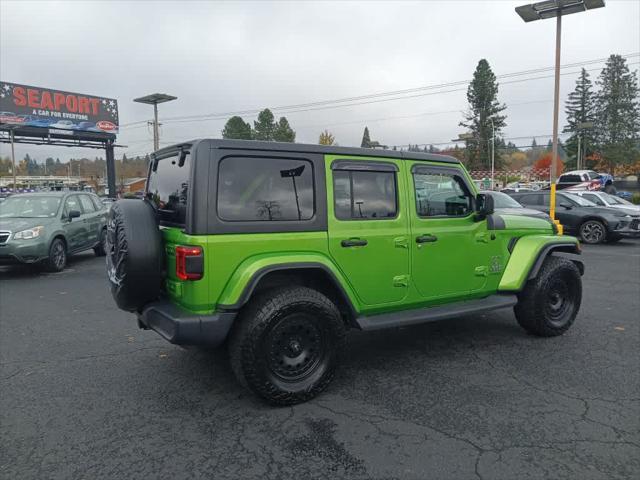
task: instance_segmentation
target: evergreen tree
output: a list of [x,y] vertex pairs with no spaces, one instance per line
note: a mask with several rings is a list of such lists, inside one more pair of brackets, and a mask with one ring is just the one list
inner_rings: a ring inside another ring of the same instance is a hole
[[595,141],[592,130],[579,128],[580,124],[587,122],[593,122],[595,111],[594,95],[592,91],[592,83],[586,70],[583,67],[580,76],[577,80],[575,90],[569,94],[568,98],[565,104],[565,111],[567,119],[567,126],[566,124],[562,132],[570,132],[571,136],[566,140],[566,152],[572,158],[577,157],[578,149],[578,139],[580,136],[581,152],[582,158],[593,152]]
[[612,173],[616,164],[625,163],[631,163],[638,152],[638,142],[640,138],[640,110],[638,81],[636,72],[630,72],[625,59],[619,55],[611,55],[596,84],[601,88],[596,97],[596,136],[600,153],[607,162]]
[[273,113],[267,108],[260,112],[256,121],[254,121],[254,126],[252,134],[253,140],[272,141],[274,138],[274,133],[276,129],[276,126]]
[[368,131],[368,127],[365,126],[365,128],[363,134],[361,145],[362,148],[370,148],[370,142],[371,144],[369,129]]
[[275,127],[273,135],[273,141],[294,143],[296,134],[295,131],[292,130],[286,117],[281,117]]
[[237,116],[232,116],[226,123],[222,131],[222,137],[226,139],[239,139],[252,140],[252,135],[251,128],[250,124],[244,121],[241,117]]
[[473,135],[475,140],[467,143],[470,162],[472,167],[488,168],[491,162],[491,139],[495,128],[495,135],[498,136],[502,128],[506,126],[506,116],[499,114],[506,109],[506,105],[500,104],[497,97],[498,93],[498,84],[495,76],[486,60],[481,58],[477,66],[467,92],[467,99],[469,103],[469,109],[465,116],[465,120],[458,125],[468,128]]

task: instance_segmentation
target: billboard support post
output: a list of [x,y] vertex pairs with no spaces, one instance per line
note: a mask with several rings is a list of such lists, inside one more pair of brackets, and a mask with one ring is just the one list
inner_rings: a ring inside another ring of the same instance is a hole
[[13,184],[13,191],[15,192],[17,191],[16,170],[15,154],[14,141],[15,140],[13,128],[10,132],[11,136],[11,150],[12,162]]
[[115,167],[114,148],[113,141],[109,141],[105,143],[106,158],[107,178],[107,184],[110,198],[116,198],[116,176]]

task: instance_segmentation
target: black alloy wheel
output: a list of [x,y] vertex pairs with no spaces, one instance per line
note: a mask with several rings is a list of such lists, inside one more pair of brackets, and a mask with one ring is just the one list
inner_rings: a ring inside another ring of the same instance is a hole
[[293,314],[281,320],[277,326],[266,336],[264,346],[268,354],[268,363],[271,374],[278,380],[289,382],[302,381],[311,376],[317,369],[326,366],[327,358],[325,345],[326,345],[328,333],[325,327],[306,314]]
[[604,225],[599,221],[595,220],[589,220],[581,225],[580,230],[580,236],[583,242],[589,244],[594,244],[603,243],[606,238],[606,229]]

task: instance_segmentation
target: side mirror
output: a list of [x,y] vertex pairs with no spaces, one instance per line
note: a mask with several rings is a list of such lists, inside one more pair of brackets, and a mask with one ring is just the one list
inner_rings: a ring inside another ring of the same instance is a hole
[[492,196],[484,194],[478,194],[476,198],[476,219],[481,220],[494,213],[494,200]]
[[68,212],[68,218],[70,222],[73,218],[77,218],[81,216],[80,211],[76,210],[72,210]]
[[569,210],[573,208],[573,206],[569,203],[565,202],[561,202],[560,204],[559,202],[559,206],[561,206],[567,210]]

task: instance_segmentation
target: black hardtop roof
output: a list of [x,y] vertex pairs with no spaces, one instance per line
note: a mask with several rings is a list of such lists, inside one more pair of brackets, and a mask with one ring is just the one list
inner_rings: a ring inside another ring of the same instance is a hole
[[170,155],[177,150],[190,148],[197,143],[208,142],[211,148],[241,150],[253,150],[294,153],[315,153],[333,155],[341,155],[388,158],[433,161],[454,164],[460,164],[459,160],[454,157],[445,155],[415,152],[346,147],[296,143],[271,142],[246,140],[212,139],[198,139],[166,147],[151,155],[156,158],[163,158]]

